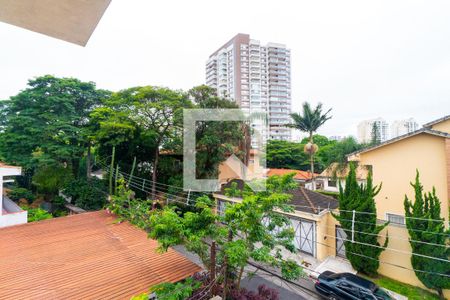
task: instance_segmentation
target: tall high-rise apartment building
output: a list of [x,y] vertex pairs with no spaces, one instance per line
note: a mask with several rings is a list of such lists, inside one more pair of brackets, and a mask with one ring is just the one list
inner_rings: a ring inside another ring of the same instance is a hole
[[376,141],[381,142],[386,141],[389,137],[388,133],[389,125],[385,120],[381,118],[376,119],[368,120],[363,121],[358,124],[357,131],[357,135],[359,143],[368,143],[373,141],[374,135],[376,133]]
[[409,118],[409,119],[394,121],[391,126],[391,138],[394,138],[418,130],[419,126],[417,122],[413,118]]
[[284,126],[291,122],[290,116],[291,110],[291,82],[290,51],[285,45],[274,43],[262,44],[257,40],[250,39],[249,34],[238,34],[210,56],[206,64],[206,84],[216,89],[218,95],[234,100],[242,110],[250,114],[261,112],[268,114],[268,131],[264,127],[262,121],[254,121],[253,127],[266,139],[291,140],[291,129]]

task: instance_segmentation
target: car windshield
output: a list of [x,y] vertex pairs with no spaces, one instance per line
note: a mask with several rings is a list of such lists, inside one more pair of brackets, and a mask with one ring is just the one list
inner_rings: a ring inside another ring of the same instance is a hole
[[374,295],[378,298],[376,299],[389,300],[393,299],[389,296],[389,294],[385,292],[385,291],[379,288],[378,288],[374,291]]

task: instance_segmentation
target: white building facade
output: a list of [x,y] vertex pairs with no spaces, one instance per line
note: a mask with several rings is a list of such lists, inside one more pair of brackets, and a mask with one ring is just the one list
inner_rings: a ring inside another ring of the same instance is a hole
[[381,118],[366,120],[359,123],[357,129],[357,134],[358,142],[363,143],[370,143],[373,139],[374,128],[375,129],[376,139],[379,142],[383,142],[389,139],[389,124],[385,120]]
[[393,138],[413,132],[419,129],[419,126],[417,122],[413,118],[409,118],[409,119],[394,121],[391,126],[391,138]]
[[27,223],[27,211],[22,210],[19,206],[4,195],[4,183],[10,181],[5,179],[6,178],[12,176],[16,176],[21,175],[21,168],[6,165],[0,162],[0,228],[10,226],[22,224]]
[[291,122],[290,116],[291,110],[291,74],[290,51],[284,44],[270,43],[263,45],[259,41],[251,39],[248,34],[238,34],[211,55],[206,64],[206,84],[216,89],[219,96],[234,100],[242,110],[250,114],[255,113],[268,113],[268,127],[263,126],[264,121],[255,121],[252,125],[264,139],[291,140],[291,129],[284,126]]

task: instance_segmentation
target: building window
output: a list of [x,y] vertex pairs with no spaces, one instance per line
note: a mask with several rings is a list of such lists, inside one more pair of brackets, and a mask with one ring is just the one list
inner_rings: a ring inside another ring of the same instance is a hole
[[337,187],[337,181],[335,180],[328,180],[328,186],[331,187]]
[[386,217],[387,221],[388,221],[393,224],[400,225],[405,225],[405,217],[401,215],[394,214],[388,213],[386,213]]

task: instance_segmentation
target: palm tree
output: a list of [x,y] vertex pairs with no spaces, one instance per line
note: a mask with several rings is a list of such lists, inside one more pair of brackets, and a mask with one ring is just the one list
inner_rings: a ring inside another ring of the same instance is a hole
[[324,113],[322,113],[322,105],[320,102],[313,110],[308,102],[304,102],[302,106],[302,113],[292,113],[291,117],[294,123],[288,125],[288,127],[294,128],[301,131],[309,134],[309,142],[304,146],[304,151],[310,155],[310,166],[312,182],[312,187],[315,191],[314,166],[314,154],[318,151],[318,146],[314,143],[313,138],[313,134],[328,120],[333,117],[328,115],[332,109],[330,109]]

